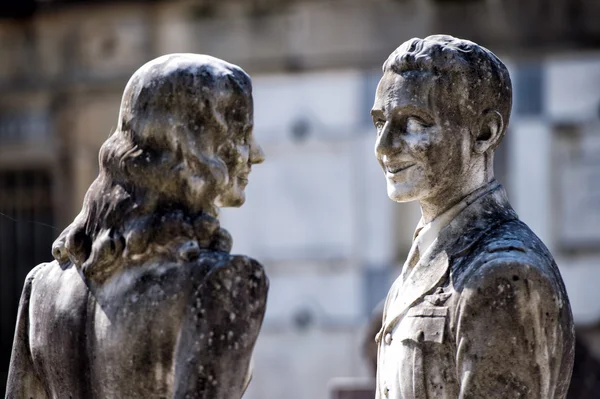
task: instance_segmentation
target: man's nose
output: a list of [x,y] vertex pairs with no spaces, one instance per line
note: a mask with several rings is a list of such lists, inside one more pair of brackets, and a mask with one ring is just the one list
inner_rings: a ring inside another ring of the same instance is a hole
[[252,164],[259,164],[263,162],[264,162],[265,156],[264,152],[260,145],[256,142],[254,138],[252,138],[250,143],[250,147],[249,162]]
[[378,157],[386,155],[392,155],[399,152],[402,146],[401,139],[398,134],[394,134],[389,122],[382,127],[382,130],[378,137],[376,141],[375,148],[375,152]]

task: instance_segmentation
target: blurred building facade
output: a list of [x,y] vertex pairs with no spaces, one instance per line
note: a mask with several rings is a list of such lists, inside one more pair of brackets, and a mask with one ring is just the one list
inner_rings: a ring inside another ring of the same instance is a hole
[[266,267],[272,283],[267,314],[256,350],[254,378],[246,398],[328,398],[328,384],[336,377],[367,377],[372,373],[360,353],[369,314],[384,297],[408,251],[419,214],[416,204],[398,205],[387,199],[384,179],[373,156],[374,134],[369,113],[383,61],[391,51],[408,38],[443,32],[476,41],[498,54],[511,68],[514,90],[513,117],[497,161],[498,177],[506,186],[514,208],[553,251],[566,282],[578,328],[580,371],[572,398],[598,397],[597,360],[600,356],[600,232],[600,21],[600,3],[594,0],[371,0],[282,0],[62,1],[21,2],[19,9],[0,9],[6,16],[0,22],[0,225],[0,387],[5,382],[17,304],[25,274],[37,263],[51,259],[50,242],[78,212],[85,192],[97,173],[97,150],[116,125],[120,96],[128,77],[145,62],[164,53],[191,52],[211,54],[242,66],[253,77],[255,104],[255,133],[268,159],[254,168],[244,208],[223,210],[222,223],[234,236],[234,251],[257,257]]

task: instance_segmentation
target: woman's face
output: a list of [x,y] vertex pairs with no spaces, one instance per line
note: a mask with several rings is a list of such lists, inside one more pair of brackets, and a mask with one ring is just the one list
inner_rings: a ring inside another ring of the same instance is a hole
[[249,123],[241,132],[234,132],[234,139],[222,158],[227,166],[228,179],[220,194],[216,199],[217,205],[224,207],[240,207],[245,201],[245,189],[248,183],[249,175],[251,171],[252,165],[264,162],[264,154],[262,149],[255,139],[253,133],[253,124]]
[[[264,162],[264,152],[255,139],[253,133],[253,107],[251,95],[226,92],[216,95],[208,110],[203,106],[191,123],[186,123],[185,144],[180,146],[184,154],[185,164],[189,170],[185,183],[190,188],[191,200],[205,208],[216,205],[222,207],[240,207],[245,201],[245,191],[252,165]],[[209,200],[210,204],[202,203]]]

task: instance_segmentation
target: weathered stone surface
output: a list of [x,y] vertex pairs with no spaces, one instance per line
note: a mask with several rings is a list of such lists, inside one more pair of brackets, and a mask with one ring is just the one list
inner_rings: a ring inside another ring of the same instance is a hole
[[124,91],[117,128],[100,150],[100,173],[86,194],[82,210],[70,226],[65,229],[53,246],[55,261],[37,266],[29,275],[22,295],[8,381],[7,398],[240,398],[249,381],[251,354],[264,316],[268,282],[261,265],[248,257],[229,254],[232,236],[218,225],[218,206],[241,206],[245,199],[244,191],[252,165],[263,161],[262,150],[252,137],[253,111],[250,77],[238,67],[207,55],[175,54],[157,58],[136,71]]
[[383,312],[383,325],[376,337],[378,345],[377,398],[525,398],[565,398],[572,371],[574,351],[574,331],[570,305],[557,265],[543,243],[518,217],[509,204],[503,187],[494,180],[493,165],[494,151],[505,133],[511,111],[511,81],[505,65],[490,51],[471,42],[447,36],[431,36],[424,39],[411,39],[394,51],[384,65],[372,113],[377,132],[375,152],[386,176],[390,198],[398,202],[419,201],[422,213],[411,251],[401,274],[389,292]]

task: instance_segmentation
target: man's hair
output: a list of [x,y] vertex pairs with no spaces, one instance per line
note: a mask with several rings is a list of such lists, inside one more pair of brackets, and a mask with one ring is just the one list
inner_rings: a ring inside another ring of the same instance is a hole
[[511,80],[507,68],[497,56],[487,49],[472,42],[445,35],[433,35],[424,39],[414,38],[405,42],[390,55],[383,65],[383,72],[390,70],[398,74],[413,71],[429,72],[451,83],[456,80],[462,81],[463,87],[446,87],[457,99],[462,112],[470,111],[477,116],[488,110],[498,111],[503,118],[504,126],[503,136],[509,121],[512,103],[512,89]]

